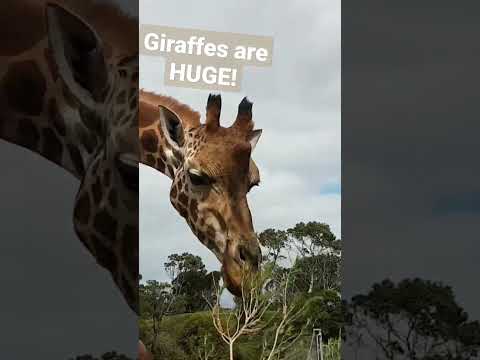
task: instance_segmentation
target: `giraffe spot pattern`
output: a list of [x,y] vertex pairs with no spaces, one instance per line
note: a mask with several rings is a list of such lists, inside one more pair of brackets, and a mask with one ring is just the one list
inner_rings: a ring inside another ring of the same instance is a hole
[[93,199],[96,204],[99,204],[102,198],[102,185],[99,178],[92,186],[92,191]]
[[32,120],[28,118],[24,118],[19,121],[18,134],[19,139],[18,140],[19,145],[29,148],[36,148],[38,145],[40,137],[38,129],[34,125]]
[[36,63],[28,60],[11,64],[2,84],[6,95],[9,106],[14,110],[21,113],[34,116],[38,115],[42,112],[45,92],[46,92],[46,82]]
[[189,208],[191,217],[194,222],[196,222],[198,217],[197,206],[198,205],[196,200],[194,199],[192,199],[190,203],[190,204]]
[[107,211],[102,210],[95,215],[94,221],[93,225],[96,231],[108,239],[114,239],[115,237],[117,222]]
[[169,174],[172,176],[174,175],[174,171],[172,166],[169,164],[167,166]]
[[180,193],[179,197],[178,199],[180,203],[183,207],[187,207],[188,205],[188,197],[184,194],[186,193]]
[[103,122],[101,118],[96,112],[89,109],[84,106],[80,106],[79,111],[79,112],[81,119],[85,126],[95,134],[101,134],[103,129]]

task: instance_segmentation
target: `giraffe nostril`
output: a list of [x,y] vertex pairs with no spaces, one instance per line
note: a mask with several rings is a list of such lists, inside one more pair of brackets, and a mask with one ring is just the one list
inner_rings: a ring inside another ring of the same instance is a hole
[[248,264],[256,268],[260,267],[261,257],[261,251],[259,247],[255,247],[249,248],[245,246],[240,245],[237,249],[236,260],[239,264],[243,266],[243,265]]
[[245,263],[247,261],[247,257],[246,250],[242,245],[239,249],[239,258],[242,263]]

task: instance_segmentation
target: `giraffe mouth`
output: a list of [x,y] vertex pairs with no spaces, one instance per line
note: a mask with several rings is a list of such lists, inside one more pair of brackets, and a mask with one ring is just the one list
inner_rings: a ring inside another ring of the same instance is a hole
[[131,156],[123,154],[116,158],[116,165],[119,172],[121,178],[123,182],[128,189],[132,191],[138,192],[139,188],[139,171],[138,162]]

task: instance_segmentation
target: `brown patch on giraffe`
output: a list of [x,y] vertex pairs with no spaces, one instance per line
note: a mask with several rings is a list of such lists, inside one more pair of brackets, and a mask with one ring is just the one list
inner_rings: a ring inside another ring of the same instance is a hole
[[43,155],[47,158],[57,163],[61,163],[63,152],[63,146],[53,130],[50,128],[44,128],[42,132],[43,142]]
[[79,175],[83,175],[85,171],[85,170],[82,157],[77,147],[71,144],[67,144],[67,148],[76,171]]
[[108,168],[107,168],[104,173],[103,180],[103,184],[106,188],[110,186],[111,174],[111,170]]
[[184,177],[183,176],[179,176],[178,179],[178,184],[179,188],[183,188],[184,181]]
[[65,136],[66,134],[66,128],[65,121],[63,117],[58,110],[58,108],[57,103],[55,98],[51,98],[48,103],[48,108],[49,116],[53,123],[54,127],[61,136]]
[[116,233],[117,222],[106,210],[101,210],[100,212],[95,215],[94,221],[93,225],[96,231],[102,235],[107,239],[116,237],[111,235]]
[[113,189],[111,189],[108,196],[108,200],[110,204],[113,209],[116,209],[118,205],[117,195],[115,190]]
[[2,15],[2,26],[0,30],[0,39],[1,45],[0,52],[0,56],[14,56],[32,47],[45,36],[45,27],[43,21],[43,14],[44,10],[42,6],[31,6],[39,1],[26,2],[8,1],[2,1],[0,7],[0,12]]
[[108,269],[115,269],[117,265],[117,260],[115,255],[114,250],[104,244],[104,242],[99,239],[94,235],[92,233],[91,238],[91,242],[94,247],[94,254],[95,258],[99,264]]
[[58,67],[53,58],[52,52],[50,48],[45,48],[44,53],[45,58],[52,77],[53,81],[56,81],[58,79],[59,75]]
[[167,164],[168,171],[171,176],[174,176],[174,171],[173,167],[169,164]]
[[33,61],[28,60],[11,64],[5,77],[2,85],[4,88],[9,106],[14,110],[21,113],[34,116],[38,115],[42,112],[45,93],[46,91],[46,82],[37,64]]
[[92,191],[93,199],[96,204],[99,204],[102,199],[102,185],[100,179],[96,179],[98,180],[92,185]]
[[141,140],[143,148],[147,151],[153,153],[157,152],[158,146],[158,140],[157,135],[155,131],[150,129],[142,133]]
[[88,224],[90,215],[90,201],[88,193],[84,193],[84,194],[80,196],[76,202],[74,210],[74,217],[79,223],[84,225]]
[[18,144],[27,148],[36,148],[38,145],[40,137],[38,129],[34,125],[33,121],[29,118],[24,118],[19,121],[18,131]]
[[188,205],[188,196],[184,193],[180,193],[179,197],[178,198],[178,199],[180,203],[183,207],[187,207]]
[[186,208],[179,204],[177,204],[177,209],[180,215],[184,218],[188,220],[188,212]]

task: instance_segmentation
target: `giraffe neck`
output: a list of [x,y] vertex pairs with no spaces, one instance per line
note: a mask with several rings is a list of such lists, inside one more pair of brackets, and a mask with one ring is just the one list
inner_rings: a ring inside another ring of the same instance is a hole
[[[120,170],[117,161],[120,155],[138,154],[137,138],[138,134],[138,62],[138,23],[133,20],[120,20],[116,27],[112,25],[112,16],[102,16],[88,26],[86,19],[94,19],[96,15],[81,17],[56,8],[47,15],[72,17],[86,25],[80,30],[92,36],[93,28],[99,32],[95,50],[100,49],[105,61],[103,76],[98,82],[101,86],[94,88],[90,102],[74,89],[83,86],[87,92],[91,90],[89,82],[85,85],[82,78],[72,80],[65,76],[68,67],[58,68],[60,54],[65,54],[52,36],[51,27],[48,36],[45,30],[45,1],[26,0],[18,3],[39,3],[40,7],[33,20],[39,27],[32,26],[33,34],[26,34],[21,46],[7,46],[7,52],[0,52],[0,139],[22,146],[57,164],[81,180],[74,207],[74,227],[79,238],[100,264],[108,270],[133,311],[138,311],[138,178],[137,189],[130,189],[124,177],[131,178],[131,166],[122,165]],[[135,35],[134,47],[129,45],[128,36],[124,39],[123,32]],[[14,27],[9,34],[0,32],[0,41],[16,32]],[[53,26],[62,27],[63,23],[49,22]],[[109,31],[117,37],[116,41],[107,35]],[[64,2],[75,4],[72,0]],[[98,9],[102,14],[102,5]],[[29,23],[27,19],[22,26]],[[127,21],[129,29],[124,26]],[[56,30],[69,31],[63,28]]]
[[82,108],[61,83],[54,65],[51,60],[46,39],[42,39],[31,49],[0,63],[0,83],[1,90],[0,101],[3,105],[0,110],[0,138],[9,142],[19,145],[39,154],[67,170],[79,179],[83,176],[85,169],[101,142],[101,134],[97,131],[102,125],[87,108]]

